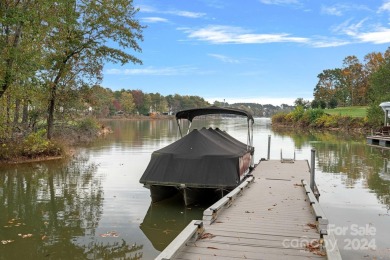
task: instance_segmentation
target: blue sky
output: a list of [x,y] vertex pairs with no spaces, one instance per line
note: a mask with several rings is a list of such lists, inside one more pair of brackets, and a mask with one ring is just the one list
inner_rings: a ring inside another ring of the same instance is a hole
[[144,41],[140,43],[142,54],[129,51],[143,61],[143,65],[127,64],[123,66],[116,64],[107,64],[104,69],[104,79],[102,85],[114,90],[125,89],[139,89],[147,93],[194,95],[200,96],[212,103],[216,100],[232,103],[239,102],[250,102],[279,105],[283,103],[292,104],[296,98],[312,99],[314,88],[317,82],[317,75],[325,69],[341,68],[343,59],[350,55],[356,55],[362,63],[366,54],[373,52],[384,52],[390,45],[390,0],[350,0],[344,1],[294,0],[135,0],[133,4],[141,9],[137,17],[143,25],[148,27],[143,31]]

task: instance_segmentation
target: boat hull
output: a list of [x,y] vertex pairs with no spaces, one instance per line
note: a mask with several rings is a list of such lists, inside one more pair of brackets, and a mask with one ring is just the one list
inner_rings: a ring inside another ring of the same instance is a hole
[[179,192],[178,188],[177,188],[174,186],[154,185],[150,185],[149,190],[150,188],[151,198],[152,202],[158,202],[169,198],[173,196]]

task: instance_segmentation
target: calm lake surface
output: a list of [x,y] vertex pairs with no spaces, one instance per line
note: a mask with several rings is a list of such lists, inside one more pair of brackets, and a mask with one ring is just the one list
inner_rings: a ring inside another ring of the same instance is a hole
[[[178,198],[151,205],[149,190],[143,187],[139,180],[149,161],[152,152],[173,142],[179,137],[175,120],[156,120],[152,121],[110,121],[105,123],[113,129],[114,133],[86,147],[80,148],[78,154],[72,159],[4,166],[0,166],[0,259],[153,259],[193,219],[201,219],[203,210],[209,205],[184,206]],[[333,228],[343,259],[390,259],[390,174],[389,151],[366,146],[364,136],[337,133],[312,133],[308,131],[272,130],[269,119],[257,118],[254,127],[255,162],[267,157],[268,136],[271,135],[271,159],[280,159],[281,150],[284,158],[292,158],[310,160],[311,148],[316,150],[315,167],[318,187],[321,193],[320,202],[325,213],[334,225]],[[233,119],[212,119],[195,121],[195,127],[206,126],[219,127],[246,144],[246,119]]]

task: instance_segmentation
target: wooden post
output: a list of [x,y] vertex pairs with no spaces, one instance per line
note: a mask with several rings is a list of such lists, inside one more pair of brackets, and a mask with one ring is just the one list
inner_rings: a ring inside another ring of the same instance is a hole
[[310,187],[313,193],[314,193],[315,179],[315,149],[311,149],[311,160],[310,177]]

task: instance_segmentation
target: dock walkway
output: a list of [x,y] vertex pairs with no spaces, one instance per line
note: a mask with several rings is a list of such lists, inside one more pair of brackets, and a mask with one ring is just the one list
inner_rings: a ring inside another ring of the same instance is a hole
[[271,161],[263,161],[257,166],[248,180],[205,211],[202,221],[193,221],[187,227],[156,259],[282,259],[341,259],[338,249],[335,246],[334,237],[329,233],[327,228],[328,222],[320,207],[318,202],[308,186],[309,180],[309,166],[306,160],[283,163],[279,161],[273,160]]

